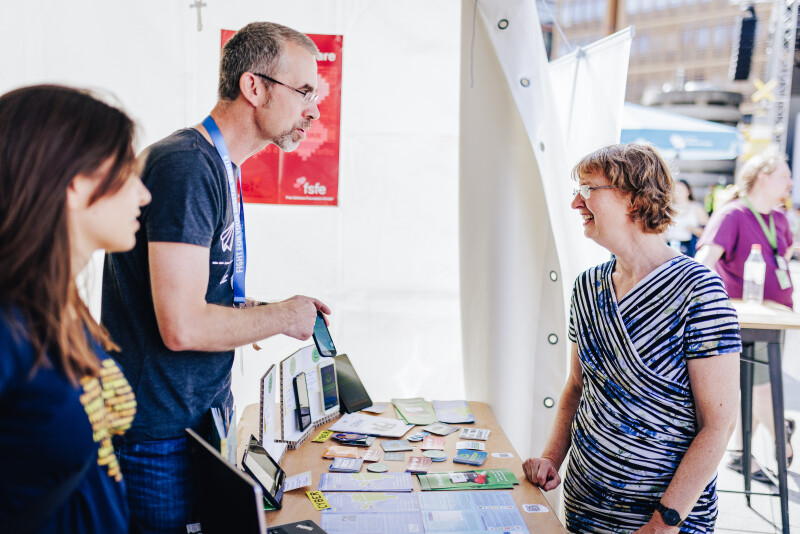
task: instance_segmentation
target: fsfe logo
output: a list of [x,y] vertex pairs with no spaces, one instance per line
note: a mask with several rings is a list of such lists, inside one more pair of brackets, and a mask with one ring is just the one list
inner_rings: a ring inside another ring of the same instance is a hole
[[311,184],[305,176],[301,176],[296,179],[294,186],[295,189],[302,189],[304,195],[327,195],[327,187],[318,182]]

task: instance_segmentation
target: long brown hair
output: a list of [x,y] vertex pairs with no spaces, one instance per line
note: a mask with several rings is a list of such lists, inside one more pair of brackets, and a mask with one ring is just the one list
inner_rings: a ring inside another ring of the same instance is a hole
[[17,89],[0,97],[0,307],[9,325],[32,344],[36,360],[32,373],[41,365],[47,365],[47,352],[73,383],[86,374],[97,375],[99,366],[90,336],[108,350],[116,349],[104,328],[97,324],[79,295],[71,269],[66,200],[68,186],[77,174],[90,175],[111,157],[113,163],[107,176],[103,177],[90,198],[89,205],[120,189],[129,176],[134,160],[133,148],[134,124],[124,112],[97,99],[85,91],[55,85],[42,85]]

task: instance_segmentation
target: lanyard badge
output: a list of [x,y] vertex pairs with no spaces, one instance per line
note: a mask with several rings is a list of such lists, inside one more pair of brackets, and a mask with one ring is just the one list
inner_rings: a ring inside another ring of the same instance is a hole
[[213,118],[209,115],[202,123],[208,132],[218,153],[222,160],[225,168],[234,221],[234,256],[233,275],[231,279],[234,295],[234,306],[245,306],[246,241],[245,236],[243,201],[241,186],[241,173],[238,168],[235,177],[231,160],[223,137]]

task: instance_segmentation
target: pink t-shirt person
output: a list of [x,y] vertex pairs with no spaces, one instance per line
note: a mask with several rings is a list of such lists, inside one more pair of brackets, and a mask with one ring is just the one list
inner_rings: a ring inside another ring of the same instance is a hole
[[[760,244],[767,268],[765,281],[764,298],[793,308],[792,294],[793,288],[781,289],[776,275],[777,263],[768,240],[755,216],[740,199],[735,199],[714,212],[698,243],[698,249],[705,244],[715,244],[723,248],[724,252],[716,265],[716,269],[723,281],[730,298],[742,299],[744,264],[751,250],[751,244]],[[778,254],[784,257],[793,240],[787,219],[781,210],[772,210],[777,237]],[[762,214],[765,223],[769,228],[769,214]]]

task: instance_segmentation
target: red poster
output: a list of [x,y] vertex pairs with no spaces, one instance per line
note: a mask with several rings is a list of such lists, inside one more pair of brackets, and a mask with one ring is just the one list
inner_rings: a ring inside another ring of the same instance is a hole
[[[319,120],[314,121],[306,133],[306,138],[295,151],[286,154],[272,144],[248,159],[242,166],[242,184],[245,203],[315,205],[338,205],[339,148],[342,64],[341,56],[343,37],[339,35],[324,35],[308,34],[320,50],[322,58],[318,63],[318,104],[320,112]],[[222,29],[221,39],[222,45],[236,32]]]

